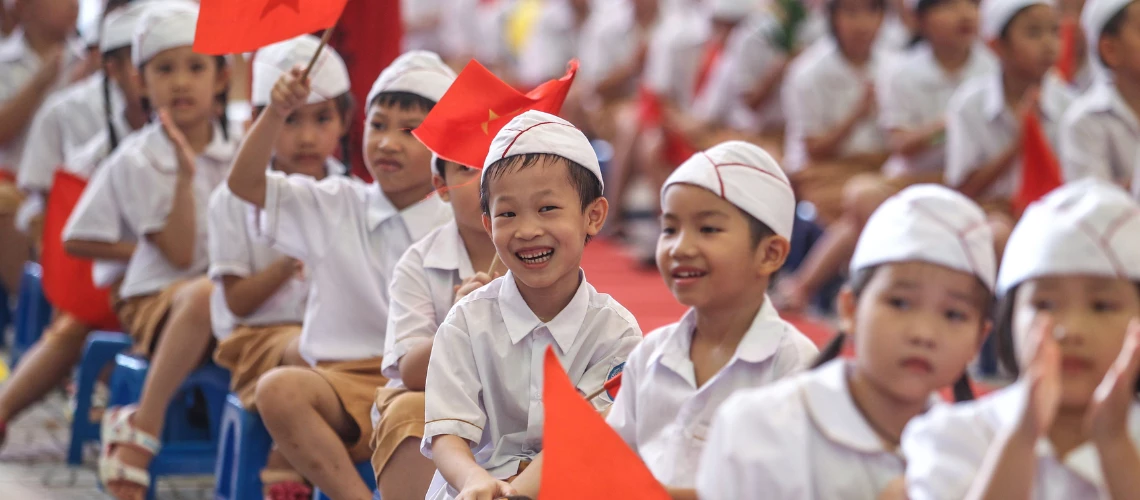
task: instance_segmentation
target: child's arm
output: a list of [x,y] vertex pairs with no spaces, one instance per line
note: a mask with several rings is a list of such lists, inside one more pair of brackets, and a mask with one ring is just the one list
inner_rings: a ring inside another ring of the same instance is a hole
[[29,82],[7,100],[0,104],[0,145],[7,145],[19,136],[31,122],[37,110],[53,88],[61,68],[64,47],[61,45],[43,59],[41,66]]
[[[946,136],[946,181],[968,197],[977,198],[996,181],[1007,173],[1015,163],[1021,150],[1020,121],[1018,127],[1019,131],[1009,145],[997,156],[985,160],[978,158],[977,147],[981,142],[977,135],[986,133],[985,129],[963,119],[973,111],[964,109],[968,104],[953,98],[947,113]],[[1013,114],[1017,119],[1036,109],[1039,98],[1039,91],[1035,88],[1028,89]],[[969,172],[963,180],[961,172]]]
[[129,261],[136,247],[135,242],[107,242],[83,240],[76,240],[68,240],[63,243],[65,251],[69,254],[75,257],[90,259],[123,261],[124,262]]
[[170,211],[161,227],[156,231],[146,233],[146,238],[155,244],[164,257],[176,268],[187,269],[193,264],[195,241],[197,230],[194,193],[195,162],[194,155],[185,137],[173,122],[168,113],[161,111],[159,115],[166,133],[175,146],[178,167]]
[[744,95],[745,104],[754,110],[758,110],[767,103],[781,86],[788,67],[793,56],[789,55],[782,59],[761,78],[754,83],[749,90],[746,91]]
[[940,118],[933,122],[910,129],[893,129],[888,132],[888,142],[893,152],[904,156],[913,156],[925,152],[934,146],[936,141],[945,133],[945,121]]
[[426,387],[427,372],[434,340],[420,343],[409,349],[399,360],[397,364],[401,379],[408,390],[415,391],[424,391]]
[[300,264],[297,260],[290,257],[282,257],[266,268],[250,276],[242,277],[231,275],[223,275],[222,280],[225,300],[228,308],[233,314],[239,317],[245,317],[256,311],[286,283],[300,271]]
[[515,489],[508,483],[496,479],[476,463],[469,443],[461,437],[450,435],[441,435],[433,438],[431,450],[434,462],[443,477],[461,493],[461,497],[476,500],[493,500],[501,497],[515,494]]
[[[867,84],[864,94],[860,102],[844,120],[830,129],[818,135],[808,135],[805,139],[805,147],[810,158],[816,161],[834,159],[839,153],[840,148],[859,122],[871,114],[876,109],[875,98],[875,92],[873,84]],[[820,101],[818,96],[801,96],[796,97],[800,105],[813,101]],[[791,89],[791,93],[798,93],[796,89]],[[826,105],[825,101],[818,104]]]
[[301,81],[304,69],[296,66],[288,75],[283,75],[276,84],[271,94],[271,102],[247,133],[238,152],[229,176],[228,184],[230,189],[235,195],[260,208],[265,208],[266,192],[266,166],[270,160],[277,139],[283,129],[290,114],[304,105],[309,95],[310,85],[308,80]]
[[666,487],[666,490],[673,500],[700,500],[695,489],[683,488],[676,488]]
[[1088,419],[1088,426],[1098,453],[1110,497],[1116,500],[1134,499],[1140,490],[1140,452],[1131,438],[1128,426],[1130,412],[1134,411],[1135,382],[1140,374],[1140,322],[1133,320],[1120,354],[1094,393]]

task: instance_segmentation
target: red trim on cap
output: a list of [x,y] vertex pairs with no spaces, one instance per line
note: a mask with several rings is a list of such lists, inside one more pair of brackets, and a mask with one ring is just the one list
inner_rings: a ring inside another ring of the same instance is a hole
[[1085,221],[1079,221],[1078,226],[1100,249],[1103,253],[1105,257],[1110,263],[1119,277],[1126,278],[1128,275],[1116,252],[1113,250],[1110,242],[1112,237],[1126,222],[1140,214],[1140,210],[1133,209],[1126,212],[1111,221],[1102,234],[1098,235],[1096,229],[1091,226]]
[[577,128],[570,124],[552,121],[547,121],[545,122],[541,122],[530,126],[518,132],[505,149],[500,159],[506,158],[508,155],[510,150],[520,137],[527,132],[537,127],[544,125],[553,124],[573,128],[577,131]]
[[933,209],[926,206],[922,199],[909,200],[909,205],[914,209],[923,213],[935,222],[942,226],[950,232],[954,234],[965,254],[970,268],[975,274],[980,275],[977,262],[975,262],[974,257],[969,250],[969,246],[966,240],[968,234],[980,228],[989,226],[986,220],[979,221],[960,230],[953,228],[955,227],[943,218]]
[[723,177],[720,172],[721,167],[732,167],[732,166],[748,168],[769,176],[777,180],[786,185],[790,186],[786,180],[768,171],[753,165],[741,163],[716,163],[706,152],[702,151],[700,153],[713,167],[718,179],[720,193],[719,196],[726,199],[725,190]]

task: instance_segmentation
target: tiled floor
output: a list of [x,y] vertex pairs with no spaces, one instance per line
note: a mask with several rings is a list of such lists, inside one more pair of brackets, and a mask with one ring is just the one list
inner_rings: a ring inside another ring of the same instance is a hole
[[[0,496],[6,500],[57,500],[104,499],[111,498],[98,490],[95,468],[96,449],[92,447],[87,452],[85,463],[79,467],[70,467],[65,463],[69,436],[68,406],[64,397],[57,392],[15,421],[9,426],[7,442],[0,451]],[[159,481],[158,499],[167,500],[191,500],[213,498],[213,477],[190,477]]]

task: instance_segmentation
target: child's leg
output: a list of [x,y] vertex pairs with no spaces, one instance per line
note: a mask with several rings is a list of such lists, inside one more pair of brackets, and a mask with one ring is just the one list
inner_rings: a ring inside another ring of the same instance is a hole
[[636,169],[638,142],[640,131],[639,117],[635,111],[636,107],[631,106],[619,114],[616,119],[616,134],[614,140],[614,155],[610,165],[610,171],[606,181],[611,187],[606,190],[606,196],[610,203],[611,209],[617,215],[608,226],[610,232],[621,230],[624,199],[625,193]]
[[[187,284],[176,292],[173,297],[168,318],[158,338],[137,411],[134,415],[132,423],[135,428],[156,436],[161,436],[166,411],[170,401],[185,378],[203,362],[212,338],[209,301],[214,284],[205,276]],[[130,446],[120,446],[113,451],[125,465],[145,468],[153,457],[146,451]],[[146,491],[138,485],[123,481],[108,485],[109,492],[118,499],[141,498]]]
[[[25,235],[16,229],[14,214],[6,214],[0,213],[0,283],[8,292],[9,296],[16,297],[23,272],[23,266],[29,257],[29,244]],[[1,307],[8,307],[8,304],[2,304]]]
[[988,223],[994,235],[995,254],[998,262],[1000,264],[1006,244],[1014,226],[1014,222],[1012,218],[1004,214],[997,214],[991,213],[988,218]]
[[80,358],[85,341],[90,329],[70,315],[63,312],[55,319],[41,338],[23,357],[0,393],[0,423],[7,423],[28,407],[41,399],[51,390],[63,381]]
[[267,372],[258,382],[255,399],[260,414],[280,453],[300,473],[332,498],[351,500],[370,500],[373,494],[358,475],[345,443],[346,438],[357,437],[361,431],[345,409],[333,388],[321,375],[307,368],[283,367]]
[[387,500],[422,499],[426,496],[436,469],[434,463],[422,455],[420,448],[424,428],[425,400],[423,392],[403,392],[393,389],[378,389],[375,404],[381,416],[372,436],[372,462],[381,496]]
[[425,498],[436,469],[434,463],[425,457],[420,451],[420,441],[416,439],[406,439],[397,448],[382,471],[380,471],[378,484],[382,499],[407,500]]

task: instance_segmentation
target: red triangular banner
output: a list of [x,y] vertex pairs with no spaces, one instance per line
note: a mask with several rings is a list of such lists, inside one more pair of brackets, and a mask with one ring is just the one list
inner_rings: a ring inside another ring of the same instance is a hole
[[1031,111],[1024,119],[1023,123],[1022,150],[1022,169],[1020,186],[1013,200],[1013,208],[1017,214],[1022,213],[1028,205],[1063,184],[1059,163],[1042,128],[1036,111]]
[[344,10],[347,0],[201,0],[193,50],[198,53],[217,55],[251,52],[265,46],[302,35],[319,31],[334,26]]

